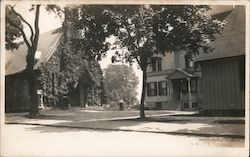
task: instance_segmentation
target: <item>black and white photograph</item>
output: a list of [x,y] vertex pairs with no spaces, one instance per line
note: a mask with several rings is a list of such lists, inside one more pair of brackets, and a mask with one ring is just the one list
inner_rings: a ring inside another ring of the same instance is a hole
[[1,5],[1,58],[0,62],[1,76],[0,80],[1,120],[0,156],[7,157],[48,157],[103,156],[107,157],[148,156],[195,156],[200,157],[207,156],[249,157],[249,19],[249,1],[240,0],[234,1],[161,1],[121,1],[81,0],[77,1],[55,0],[27,1],[2,0]]

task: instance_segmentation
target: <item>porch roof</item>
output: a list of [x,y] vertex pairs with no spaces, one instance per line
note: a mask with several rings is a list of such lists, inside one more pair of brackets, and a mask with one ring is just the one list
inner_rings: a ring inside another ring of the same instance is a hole
[[199,76],[195,74],[191,74],[193,73],[187,71],[180,68],[177,68],[177,69],[167,76],[166,78],[170,80],[177,79],[189,78],[193,77],[197,77]]

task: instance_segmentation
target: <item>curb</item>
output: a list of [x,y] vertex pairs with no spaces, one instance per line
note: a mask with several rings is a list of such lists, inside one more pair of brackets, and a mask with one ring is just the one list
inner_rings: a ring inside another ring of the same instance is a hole
[[102,128],[86,127],[80,126],[82,127],[72,126],[65,126],[49,124],[44,124],[32,123],[14,122],[6,122],[5,124],[25,125],[42,126],[52,127],[63,128],[81,129],[93,130],[108,131],[116,131],[133,132],[150,133],[166,134],[173,135],[189,136],[206,137],[217,137],[232,138],[236,138],[245,139],[245,136],[243,135],[223,134],[214,134],[200,133],[182,132],[177,132],[169,131],[171,132],[155,131],[146,131],[142,130],[124,129],[120,129]]

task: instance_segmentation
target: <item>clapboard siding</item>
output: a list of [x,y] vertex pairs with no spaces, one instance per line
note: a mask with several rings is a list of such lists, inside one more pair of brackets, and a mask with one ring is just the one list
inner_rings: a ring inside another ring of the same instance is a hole
[[201,62],[202,75],[201,84],[203,96],[203,108],[206,110],[242,110],[245,108],[244,101],[244,92],[240,86],[240,78],[241,78],[239,70],[240,70],[240,62],[244,56],[237,57],[233,57],[206,61]]

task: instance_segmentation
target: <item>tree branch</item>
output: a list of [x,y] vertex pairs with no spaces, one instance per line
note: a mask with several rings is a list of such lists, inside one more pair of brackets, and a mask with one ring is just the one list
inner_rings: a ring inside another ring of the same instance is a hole
[[6,18],[10,25],[11,25],[16,28],[20,31],[25,42],[29,50],[31,47],[31,46],[27,39],[27,38],[22,28],[20,28],[17,24],[13,23],[9,17],[7,15]]
[[33,41],[34,33],[33,29],[29,23],[24,19],[22,15],[18,13],[14,10],[14,6],[8,5],[10,7],[14,14],[15,14],[19,17],[20,17],[21,20],[26,24],[27,24],[30,29],[31,33],[30,39],[31,43]]
[[[133,46],[134,44],[132,41],[132,37],[130,33],[131,33],[129,30],[128,25],[127,27],[127,22],[128,21],[124,20],[125,24],[124,24],[126,29],[128,33],[129,40]],[[137,55],[138,57],[138,53],[136,51],[134,45],[133,47],[134,51],[133,49],[135,56],[135,58],[139,65],[140,66],[141,66],[141,62],[138,58]],[[138,48],[137,47],[137,49],[138,49]]]
[[39,31],[40,33],[39,26],[39,22],[38,24],[39,20],[40,9],[40,5],[36,5],[35,21],[35,38],[34,36],[33,47],[34,45],[36,50],[38,42],[39,36]]

